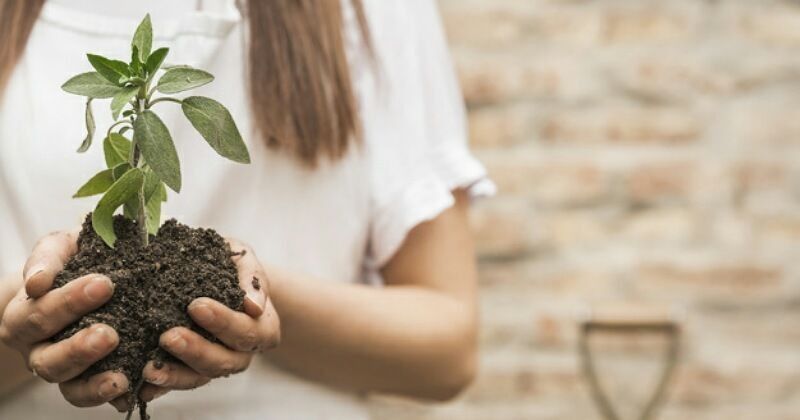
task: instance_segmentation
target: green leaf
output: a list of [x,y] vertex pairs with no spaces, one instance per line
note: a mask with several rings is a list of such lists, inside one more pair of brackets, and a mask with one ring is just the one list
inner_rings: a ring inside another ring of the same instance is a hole
[[92,224],[95,231],[103,240],[107,244],[113,248],[117,238],[113,228],[113,215],[116,210],[132,197],[136,196],[144,181],[144,174],[140,169],[134,168],[126,173],[109,188],[99,202],[92,215]]
[[144,187],[145,201],[149,201],[154,195],[158,193],[160,197],[159,188],[162,182],[155,173],[151,170],[145,169],[145,182]]
[[112,172],[112,173],[114,180],[118,180],[119,179],[126,173],[131,169],[131,167],[129,163],[125,162],[120,164],[113,167]]
[[87,134],[80,146],[77,150],[78,153],[83,153],[87,151],[91,145],[96,128],[95,122],[91,106],[91,101],[94,99],[90,97],[87,99],[85,111],[85,123],[87,131]]
[[193,67],[188,65],[180,64],[171,64],[169,65],[162,65],[162,69],[166,70],[177,69],[192,69]]
[[160,48],[152,52],[147,61],[145,65],[146,72],[150,75],[149,78],[151,78],[162,65],[169,51],[169,48]]
[[[150,168],[145,167],[141,169],[144,174],[144,186],[143,184],[144,199],[145,203],[149,202],[156,194],[160,198],[159,186],[162,185],[161,181]],[[140,205],[140,198],[137,196],[131,198],[124,203],[124,214],[131,219],[135,219],[139,213]]]
[[131,220],[136,220],[137,216],[138,202],[138,197],[134,197],[129,199],[126,203],[123,204],[123,213],[125,217]]
[[143,67],[141,62],[139,58],[138,49],[135,45],[132,48],[130,66],[131,74],[136,75],[141,75]]
[[162,182],[159,186],[159,192],[162,202],[167,202],[168,200],[168,192],[164,183]]
[[100,75],[109,81],[117,85],[120,85],[122,79],[127,78],[131,76],[129,70],[128,64],[118,60],[112,60],[98,55],[90,54],[86,54],[90,63],[97,71]]
[[162,196],[160,192],[158,194],[154,194],[146,203],[145,214],[148,233],[156,236],[161,223],[161,212]]
[[113,97],[111,104],[112,117],[115,121],[118,119],[119,115],[122,110],[129,102],[129,101],[135,97],[139,89],[139,86],[131,86],[123,88],[123,90]]
[[167,128],[158,116],[151,111],[147,110],[138,116],[134,122],[134,141],[138,146],[146,162],[161,179],[174,191],[180,192],[181,184],[180,164],[175,146]]
[[131,150],[132,145],[130,141],[119,133],[112,133],[104,139],[103,145],[105,161],[108,168],[113,168],[122,163],[127,163]]
[[195,128],[216,152],[222,156],[239,163],[250,163],[250,158],[248,150],[230,113],[222,104],[210,98],[198,96],[184,98],[182,105],[182,109],[185,115]]
[[73,196],[73,198],[78,198],[101,194],[108,190],[114,182],[114,180],[111,169],[107,169],[100,172],[95,175],[81,187],[79,189]]
[[213,75],[202,70],[187,68],[172,68],[164,73],[159,80],[157,84],[157,90],[162,93],[168,93],[166,94],[176,93],[191,89],[207,84],[214,80]]
[[120,92],[121,88],[115,84],[110,82],[97,72],[88,72],[74,76],[64,83],[61,88],[68,93],[95,98],[109,98],[114,96]]
[[153,36],[151,20],[149,14],[147,14],[137,28],[134,34],[132,42],[132,47],[137,47],[140,62],[146,63],[150,54],[152,47]]
[[144,85],[147,81],[144,79],[138,76],[133,76],[129,78],[124,78],[120,81],[124,84],[131,84],[136,86],[140,86]]

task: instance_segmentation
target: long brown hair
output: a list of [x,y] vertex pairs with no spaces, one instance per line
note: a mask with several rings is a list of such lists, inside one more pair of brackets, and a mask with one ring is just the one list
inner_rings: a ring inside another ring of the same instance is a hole
[[[350,144],[359,138],[360,128],[358,109],[351,79],[345,47],[343,11],[341,1],[351,1],[358,22],[362,45],[371,51],[369,32],[361,0],[246,0],[241,8],[247,19],[249,34],[249,58],[248,73],[251,109],[254,116],[255,128],[270,147],[288,152],[308,166],[315,166],[321,157],[337,160],[346,153]],[[16,64],[23,52],[32,29],[39,15],[45,0],[0,0],[0,94],[4,88]]]

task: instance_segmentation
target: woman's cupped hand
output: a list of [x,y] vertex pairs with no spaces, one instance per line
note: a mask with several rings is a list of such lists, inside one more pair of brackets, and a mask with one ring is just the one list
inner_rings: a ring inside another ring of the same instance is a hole
[[[111,353],[120,344],[117,332],[107,324],[94,324],[59,342],[51,342],[49,338],[86,314],[100,307],[112,297],[115,287],[109,278],[100,274],[90,274],[74,280],[59,288],[52,289],[53,281],[69,258],[77,251],[77,231],[51,233],[38,242],[26,263],[23,272],[23,285],[3,312],[0,322],[0,340],[20,352],[30,370],[47,382],[56,383],[66,400],[78,407],[96,406],[108,402],[121,411],[130,410],[132,385],[123,373],[111,371],[103,372],[87,378],[82,373],[93,364]],[[235,311],[210,298],[198,298],[189,304],[188,313],[195,322],[218,339],[219,343],[212,342],[185,327],[176,327],[164,332],[159,339],[160,346],[180,361],[173,363],[148,362],[143,371],[144,385],[140,388],[139,396],[142,401],[150,401],[170,391],[192,389],[204,385],[213,379],[241,372],[248,368],[255,354],[276,346],[280,340],[280,321],[269,297],[268,277],[253,250],[237,240],[229,240],[234,256],[240,285],[245,292],[244,312]]]

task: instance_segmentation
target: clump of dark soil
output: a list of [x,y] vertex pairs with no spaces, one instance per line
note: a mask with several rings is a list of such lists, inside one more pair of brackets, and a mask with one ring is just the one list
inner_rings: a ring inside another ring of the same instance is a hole
[[114,224],[118,239],[114,248],[108,247],[92,229],[90,215],[84,223],[78,241],[78,250],[56,278],[54,287],[59,287],[76,278],[91,273],[101,273],[111,278],[115,285],[114,295],[106,304],[71,325],[54,337],[54,341],[60,341],[95,323],[104,323],[115,329],[119,336],[119,345],[111,354],[91,366],[84,375],[89,376],[109,370],[121,371],[128,376],[132,392],[141,381],[142,370],[149,359],[158,362],[175,361],[174,357],[159,347],[159,337],[164,331],[177,326],[185,326],[213,341],[218,341],[192,321],[187,312],[187,307],[195,298],[206,297],[214,299],[233,309],[243,311],[244,292],[240,288],[230,247],[218,233],[209,229],[190,228],[172,219],[165,222],[147,246],[143,247],[135,222],[119,216],[115,218]]

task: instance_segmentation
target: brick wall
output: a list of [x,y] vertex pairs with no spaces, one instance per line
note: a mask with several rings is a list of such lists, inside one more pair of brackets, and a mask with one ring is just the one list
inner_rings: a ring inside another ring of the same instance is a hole
[[[626,300],[681,306],[686,310],[683,362],[661,419],[754,419],[787,420],[800,418],[800,238],[800,1],[754,0],[439,0],[468,105],[473,148],[498,184],[501,194],[475,208],[474,223],[481,265],[482,351],[479,380],[460,399],[448,405],[426,406],[390,399],[375,400],[374,411],[380,419],[598,419],[582,379],[576,351],[576,315],[590,304]],[[652,380],[658,346],[647,340],[616,339],[605,351],[609,385],[630,412]]]

